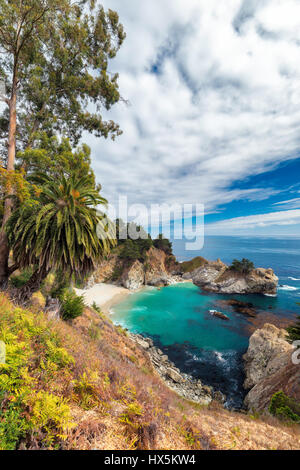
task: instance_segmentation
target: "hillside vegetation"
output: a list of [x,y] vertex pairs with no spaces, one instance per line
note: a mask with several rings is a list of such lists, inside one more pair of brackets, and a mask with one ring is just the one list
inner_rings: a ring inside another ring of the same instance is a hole
[[91,309],[86,309],[83,315],[70,323],[60,320],[50,321],[45,314],[15,307],[4,294],[0,294],[0,339],[6,343],[6,363],[0,366],[0,449],[7,449],[173,449],[300,449],[299,427],[295,425],[286,426],[272,417],[261,418],[225,411],[217,402],[205,407],[190,403],[179,397],[167,387],[155,373],[145,352],[128,338],[125,331],[113,325],[106,316]]

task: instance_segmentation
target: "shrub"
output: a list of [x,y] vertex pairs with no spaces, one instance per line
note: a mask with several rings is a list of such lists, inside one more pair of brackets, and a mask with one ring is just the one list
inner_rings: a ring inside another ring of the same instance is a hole
[[279,391],[272,396],[271,402],[269,407],[269,411],[272,415],[277,417],[280,419],[300,423],[300,404],[296,402],[296,401],[285,395],[283,391]]
[[63,294],[64,290],[68,289],[70,286],[70,281],[61,271],[57,271],[55,277],[50,293],[51,297],[56,298],[58,298]]
[[244,258],[240,261],[236,259],[233,260],[231,265],[230,268],[233,271],[238,272],[243,274],[247,274],[251,272],[254,268],[255,267],[253,263],[248,259]]
[[40,309],[44,309],[46,304],[46,300],[44,296],[41,291],[38,291],[33,294],[31,298],[31,303],[33,307],[36,307]]
[[61,311],[62,319],[67,320],[74,319],[82,315],[85,307],[84,300],[83,296],[77,296],[75,292],[67,289],[64,289],[60,295],[59,298],[62,304]]
[[12,276],[10,279],[10,281],[13,287],[20,288],[22,287],[28,282],[32,275],[33,271],[31,268],[26,268],[18,275]]
[[[297,319],[297,321],[291,326],[287,328],[288,336],[288,341],[292,343],[295,341],[299,341],[300,339],[300,316],[298,316]],[[300,305],[299,303],[296,305]]]
[[194,271],[194,270],[206,265],[208,263],[207,262],[204,258],[199,256],[200,257],[196,257],[189,261],[187,261],[180,263],[180,267],[183,272],[185,273]]
[[154,247],[163,251],[168,255],[172,255],[172,243],[166,238],[164,238],[163,234],[159,234],[158,238],[153,241]]
[[93,310],[100,314],[101,312],[101,308],[97,305],[95,301],[94,301],[92,305]]
[[75,361],[61,345],[57,334],[49,329],[49,324],[43,315],[35,315],[28,311],[13,307],[0,296],[1,313],[0,340],[6,344],[6,364],[0,364],[0,450],[15,450],[23,440],[29,446],[38,441],[41,448],[59,448],[66,435],[73,425],[69,406],[63,398],[48,390],[44,390],[51,379],[55,377],[59,368],[63,377],[67,377],[67,368]]

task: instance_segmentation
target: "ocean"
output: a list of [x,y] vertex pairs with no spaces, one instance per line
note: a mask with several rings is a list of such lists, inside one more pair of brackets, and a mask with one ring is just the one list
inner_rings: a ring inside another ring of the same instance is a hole
[[[228,264],[234,259],[248,258],[253,261],[256,267],[273,268],[279,279],[278,297],[271,297],[260,295],[233,295],[229,296],[205,293],[191,283],[169,286],[160,290],[149,287],[129,296],[112,310],[112,320],[133,332],[142,334],[152,338],[157,346],[161,348],[181,370],[201,379],[203,383],[223,392],[226,396],[226,407],[238,409],[242,408],[245,395],[243,384],[244,378],[242,356],[247,350],[250,335],[258,327],[269,321],[282,324],[300,314],[300,306],[296,306],[300,299],[300,239],[295,239],[252,237],[219,237],[213,236],[205,238],[204,248],[199,251],[185,251],[185,241],[173,241],[173,251],[179,261],[191,259],[198,255],[210,260],[220,258]],[[252,318],[237,312],[221,301],[234,299],[252,303],[256,310],[257,316]],[[225,321],[212,316],[209,310],[217,310],[226,314],[231,321]]]

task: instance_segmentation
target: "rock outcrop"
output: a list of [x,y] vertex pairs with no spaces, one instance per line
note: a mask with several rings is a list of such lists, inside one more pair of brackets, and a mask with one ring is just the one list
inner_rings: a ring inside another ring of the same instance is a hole
[[177,274],[180,269],[175,257],[171,255],[167,255],[163,250],[151,247],[146,254],[146,261],[144,262],[137,260],[133,262],[121,259],[116,253],[112,253],[109,257],[100,263],[93,274],[88,281],[86,287],[89,288],[96,284],[103,282],[112,282],[131,290],[136,290],[145,285],[160,287],[166,286],[172,284],[181,280],[181,276]]
[[244,356],[246,379],[244,383],[245,389],[250,390],[245,399],[245,404],[248,409],[262,410],[268,407],[273,394],[281,390],[289,396],[294,398],[300,401],[300,366],[292,363],[293,346],[287,342],[286,338],[287,334],[285,330],[276,327],[270,324],[265,324],[263,328],[255,331],[250,338],[248,351]]
[[133,290],[139,289],[145,282],[145,275],[144,268],[143,264],[136,260],[132,265],[125,269],[123,273],[120,282],[121,280],[121,285],[128,289]]
[[167,257],[164,251],[151,247],[147,254],[147,258],[145,274],[145,284],[147,285],[159,287],[168,285],[172,283],[172,278],[169,267],[166,266]]
[[256,330],[250,338],[247,352],[243,358],[245,363],[246,379],[244,385],[245,389],[249,389],[253,387],[263,379],[271,375],[279,370],[286,364],[286,353],[290,353],[293,349],[292,345],[288,343],[286,339],[287,333],[284,329],[279,329],[273,325],[269,324],[265,324],[263,328]]
[[224,294],[261,294],[276,295],[277,291],[278,279],[272,269],[257,268],[246,274],[239,273],[231,269],[219,259],[213,263],[208,261],[194,271],[183,274],[183,279],[192,279],[195,285],[200,287],[207,292],[212,292]]
[[169,359],[159,348],[155,347],[153,342],[150,338],[146,338],[140,335],[129,333],[130,338],[148,353],[153,366],[157,372],[167,385],[181,396],[191,401],[193,401],[202,405],[207,405],[211,403],[213,399],[222,403],[225,403],[226,397],[219,391],[215,391],[210,387],[202,384],[201,380],[194,379],[187,374],[183,374]]

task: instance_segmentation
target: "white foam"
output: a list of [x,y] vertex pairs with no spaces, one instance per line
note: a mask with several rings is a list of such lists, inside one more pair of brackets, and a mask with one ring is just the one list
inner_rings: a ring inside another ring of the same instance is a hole
[[281,290],[290,291],[294,291],[299,290],[299,288],[292,286],[286,285],[282,285],[284,286],[281,286],[277,289]]
[[289,277],[287,278],[293,281],[300,281],[300,279],[299,278]]
[[219,361],[224,362],[225,362],[225,358],[223,357],[222,353],[221,353],[217,351],[215,351],[215,354]]

